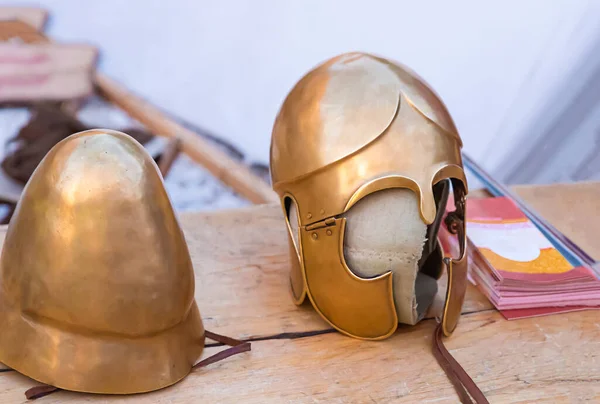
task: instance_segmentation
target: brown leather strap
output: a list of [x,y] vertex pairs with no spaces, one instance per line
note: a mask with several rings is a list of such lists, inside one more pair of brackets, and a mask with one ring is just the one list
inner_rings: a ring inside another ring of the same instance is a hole
[[[19,131],[16,136],[9,140],[9,144],[17,146],[7,154],[1,164],[3,170],[10,178],[25,185],[41,161],[56,144],[74,133],[92,129],[65,111],[58,102],[40,102],[32,105],[30,109],[32,113],[31,118]],[[134,128],[120,129],[131,136],[143,145],[152,139],[153,135],[143,130]]]
[[[250,351],[251,349],[251,343],[242,341],[229,337],[214,333],[209,331],[205,331],[205,337],[232,347],[213,355],[199,362],[192,367],[192,370],[198,369],[240,353]],[[29,389],[25,393],[25,395],[28,400],[35,400],[62,389],[48,385],[39,385]]]
[[464,184],[458,180],[453,180],[452,185],[454,193],[454,198],[455,210],[447,214],[444,221],[448,232],[457,236],[459,251],[457,256],[452,257],[448,256],[443,258],[448,276],[446,297],[441,321],[442,325],[442,331],[445,336],[450,336],[456,327],[461,315],[461,311],[466,293],[468,281],[468,269],[467,246],[465,213],[466,209],[466,190]]
[[213,355],[199,362],[192,367],[193,370],[204,367],[227,358],[234,355],[251,350],[251,343],[238,340],[233,338],[220,335],[209,331],[205,331],[206,337],[221,343],[231,346],[232,347]]
[[61,389],[58,388],[53,386],[47,385],[40,385],[29,389],[25,392],[26,398],[29,400],[34,400],[43,397]]
[[473,402],[477,404],[490,404],[485,396],[472,379],[455,359],[451,355],[443,344],[443,334],[441,322],[439,323],[434,331],[433,346],[433,353],[438,363],[442,368],[453,385],[460,399],[463,404],[472,404]]

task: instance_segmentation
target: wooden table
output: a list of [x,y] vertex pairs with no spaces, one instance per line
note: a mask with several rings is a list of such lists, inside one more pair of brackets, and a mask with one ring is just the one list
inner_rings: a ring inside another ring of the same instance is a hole
[[[401,326],[393,337],[381,342],[359,341],[334,332],[314,311],[309,304],[296,308],[289,295],[288,264],[285,228],[278,205],[264,205],[245,209],[208,213],[183,214],[181,219],[190,247],[196,274],[196,298],[207,329],[231,336],[253,341],[252,351],[196,371],[174,386],[153,393],[129,396],[100,396],[61,391],[41,399],[40,403],[87,402],[219,403],[310,402],[344,403],[349,402],[404,402],[445,403],[458,401],[456,393],[431,354],[431,341],[435,320],[430,318],[413,327]],[[453,337],[447,340],[449,350],[479,385],[491,402],[559,402],[600,401],[600,312],[595,310],[507,322],[475,288],[470,286],[459,325]],[[600,228],[600,182],[516,188],[520,195],[558,228],[598,259],[600,255],[598,232]],[[14,371],[0,373],[0,403],[24,402],[24,390],[38,384]],[[208,347],[204,356],[214,353],[223,347]],[[438,296],[434,311],[440,307],[442,296]]]

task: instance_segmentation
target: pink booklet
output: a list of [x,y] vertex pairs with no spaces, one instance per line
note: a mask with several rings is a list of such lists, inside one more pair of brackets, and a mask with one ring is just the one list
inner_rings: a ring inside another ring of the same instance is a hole
[[[467,203],[467,231],[469,247],[469,272],[470,278],[501,312],[507,319],[513,319],[600,307],[600,282],[593,271],[583,266],[573,266],[553,245],[514,203],[506,197],[469,199]],[[446,251],[455,253],[457,248],[456,239],[445,230],[440,232],[440,237]]]

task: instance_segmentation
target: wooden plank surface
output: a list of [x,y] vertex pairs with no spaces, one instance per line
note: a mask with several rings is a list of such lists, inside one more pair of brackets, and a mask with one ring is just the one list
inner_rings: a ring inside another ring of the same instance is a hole
[[599,240],[600,218],[600,187],[598,182],[579,182],[581,183],[538,186],[524,186],[514,187],[517,194],[542,216],[551,221],[552,225],[570,238],[597,261],[600,261],[600,244]]
[[[184,214],[181,219],[194,264],[196,277],[196,297],[207,328],[239,338],[254,338],[286,333],[304,333],[331,328],[312,308],[308,302],[300,307],[294,305],[290,297],[288,272],[289,267],[286,229],[280,207],[275,205],[263,205],[242,210],[203,214]],[[492,307],[488,300],[473,286],[469,285],[467,298],[462,310],[466,312],[481,311]],[[429,317],[440,314],[445,294],[446,280],[445,275],[440,281],[439,292]]]
[[[434,320],[427,320],[414,327],[402,327],[392,338],[378,342],[360,341],[335,333],[303,338],[254,342],[250,352],[193,373],[175,386],[149,394],[117,397],[85,395],[71,392],[59,392],[44,398],[40,403],[72,403],[94,399],[99,402],[116,402],[135,403],[145,401],[159,404],[176,403],[284,403],[307,402],[337,403],[358,402],[398,402],[453,403],[458,401],[453,389],[430,352]],[[457,337],[448,340],[447,347],[478,384],[492,403],[521,403],[544,402],[551,403],[598,402],[600,398],[600,330],[597,321],[598,313],[592,311],[545,317],[523,321],[506,321],[495,310],[465,315],[459,326]],[[0,393],[4,403],[21,402],[25,390],[33,385],[31,380],[14,372],[0,374]]]
[[[307,305],[295,307],[290,299],[287,280],[288,263],[284,223],[278,205],[265,205],[234,211],[182,214],[181,221],[190,247],[196,274],[196,297],[207,329],[235,337],[254,340],[252,352],[243,354],[192,374],[171,388],[149,394],[124,397],[97,396],[68,392],[56,393],[42,399],[44,403],[90,401],[179,403],[210,402],[458,402],[453,389],[431,354],[431,341],[435,319],[425,320],[415,327],[403,327],[390,339],[378,342],[359,341],[336,333]],[[477,382],[492,402],[576,402],[600,399],[600,323],[597,311],[578,312],[509,322],[504,320],[474,288],[469,288],[463,317],[453,337],[446,341],[450,351]],[[560,185],[546,188],[517,188],[518,193],[539,210],[557,227],[598,257],[600,249],[592,230],[600,228],[600,217],[594,199],[600,191],[600,183],[590,184]],[[24,402],[23,392],[36,383],[13,371],[0,373],[0,403]],[[564,209],[564,197],[578,204],[578,209]],[[223,348],[213,347],[206,350],[205,356]]]

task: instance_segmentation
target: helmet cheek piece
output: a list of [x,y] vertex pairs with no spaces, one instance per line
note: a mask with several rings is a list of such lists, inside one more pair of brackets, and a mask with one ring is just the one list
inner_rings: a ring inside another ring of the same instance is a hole
[[445,224],[449,232],[457,236],[459,248],[459,256],[456,258],[444,257],[443,261],[446,267],[448,275],[448,284],[442,320],[442,330],[445,336],[450,336],[453,332],[459,320],[467,286],[467,255],[465,211],[466,209],[466,191],[464,185],[461,181],[453,179],[453,185],[455,206],[455,210],[447,215],[445,220]]

